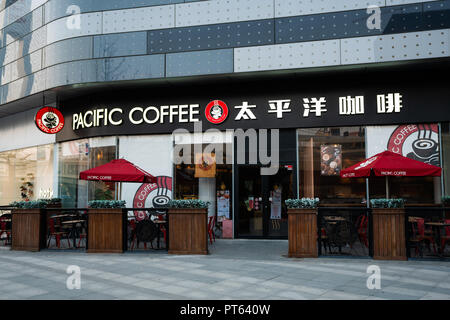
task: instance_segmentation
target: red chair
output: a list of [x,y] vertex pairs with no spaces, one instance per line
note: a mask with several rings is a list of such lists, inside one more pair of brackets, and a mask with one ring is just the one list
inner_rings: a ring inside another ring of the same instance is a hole
[[60,248],[60,243],[62,236],[65,236],[67,240],[68,246],[70,249],[70,245],[69,232],[61,231],[56,231],[54,219],[50,219],[49,222],[49,235],[48,239],[47,248],[49,248],[52,237],[54,237],[56,242],[57,247]]
[[[444,252],[446,243],[449,241],[450,241],[450,226],[446,226],[448,227],[445,227],[445,235],[443,236],[441,236],[441,247],[442,252]],[[450,224],[450,219],[446,219],[445,222],[445,224]]]
[[366,215],[362,215],[358,218],[357,223],[357,230],[359,239],[361,243],[363,243],[368,249],[368,241],[367,232],[368,218]]
[[85,242],[87,238],[87,234],[85,226],[86,221],[85,221],[81,224],[80,228],[79,239],[77,247],[80,248],[80,246],[82,239],[85,239]]
[[137,239],[136,230],[136,223],[134,219],[129,221],[130,231],[131,244],[130,249],[132,250],[134,248],[134,244]]
[[433,250],[435,254],[437,253],[436,248],[434,237],[431,230],[426,230],[425,226],[425,222],[423,218],[419,218],[421,219],[416,219],[417,227],[417,231],[413,223],[412,228],[415,240],[419,241],[420,242],[428,242],[433,245]]
[[208,233],[210,244],[212,244],[215,239],[214,229],[215,223],[215,216],[210,216],[208,219]]
[[[164,225],[162,223],[160,226],[160,229],[163,234],[164,240],[166,244],[167,242],[167,231]],[[162,221],[166,220],[165,219],[163,215],[158,215],[158,220]]]
[[5,245],[9,243],[10,243],[11,234],[11,230],[7,229],[7,222],[5,217],[1,217],[3,218],[0,218],[0,239],[5,233],[6,235],[6,236],[4,244]]

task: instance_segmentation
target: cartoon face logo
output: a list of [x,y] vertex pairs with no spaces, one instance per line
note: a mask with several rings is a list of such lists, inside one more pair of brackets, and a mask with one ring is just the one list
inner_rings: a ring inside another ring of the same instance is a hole
[[44,117],[43,120],[45,126],[50,129],[55,128],[59,122],[58,118],[57,117],[54,113],[50,112],[47,112]]
[[42,107],[37,113],[35,119],[35,123],[38,128],[43,132],[49,134],[53,134],[57,133],[63,129],[64,125],[64,120],[63,116],[60,111],[52,107]]
[[388,150],[402,155],[412,159],[437,166],[440,166],[439,143],[439,132],[437,124],[420,124],[418,125],[402,125],[397,127],[392,134],[388,142]]
[[207,120],[212,123],[215,124],[219,124],[225,121],[228,116],[229,111],[227,106],[223,101],[219,100],[215,100],[210,102],[207,106],[205,110],[205,115]]
[[[133,202],[133,208],[147,208],[151,207],[154,208],[158,208],[165,207],[171,199],[172,195],[172,177],[164,176],[157,176],[157,182],[152,184],[142,184],[137,191],[134,197]],[[134,214],[137,220],[142,220],[146,218],[146,211],[135,211]]]

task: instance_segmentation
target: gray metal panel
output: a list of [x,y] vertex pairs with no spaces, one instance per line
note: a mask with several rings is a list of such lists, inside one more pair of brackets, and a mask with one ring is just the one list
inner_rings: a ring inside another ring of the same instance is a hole
[[46,88],[52,88],[65,85],[73,84],[105,81],[105,63],[104,59],[98,59],[94,60],[89,60],[72,62],[60,64],[47,68],[47,79]]
[[386,5],[400,5],[404,4],[419,3],[433,2],[437,0],[386,0]]
[[328,13],[324,14],[300,16],[294,17],[276,19],[276,43],[283,43],[300,42],[309,41],[333,39],[351,37],[355,37],[378,34],[382,34],[382,30],[371,30],[367,28],[366,21],[368,16],[364,10],[353,10],[355,11]]
[[293,69],[336,65],[340,64],[340,59],[339,40],[328,40],[324,41],[319,41],[287,44],[263,46],[244,48],[237,48],[234,52],[234,68],[235,72],[244,72],[268,70]]
[[449,29],[445,30],[438,30],[390,35],[359,38],[345,39],[341,41],[342,59],[342,64],[353,64],[408,60],[423,59],[449,56]]
[[217,0],[212,0],[208,1],[180,4],[176,4],[176,26],[181,27],[212,24],[254,20],[259,20],[273,18],[274,16],[274,4],[273,0],[229,0],[225,1]]
[[77,0],[76,2],[73,0],[49,0],[45,6],[45,14],[46,23],[67,16],[67,8],[75,3],[79,7],[81,13],[100,11],[114,10],[145,7],[150,6],[156,6],[181,3],[186,2],[183,0],[109,0],[105,1],[93,0]]
[[399,33],[403,32],[424,31],[423,8],[421,4],[411,4],[402,6],[386,7],[381,9],[382,17],[382,26],[383,34]]
[[164,6],[158,6],[134,9],[107,11],[103,13],[103,34],[136,31],[170,28],[175,26],[175,5],[166,5]]
[[42,68],[41,61],[42,63],[42,50],[39,50],[18,60],[5,67],[11,66],[10,67],[11,76],[10,81],[14,81],[19,78],[26,76],[38,71]]
[[106,81],[134,80],[135,79],[162,78],[164,77],[165,67],[165,59],[164,55],[149,55],[145,56],[125,57],[106,59],[105,65]]
[[134,32],[130,33],[112,34],[107,35],[95,36],[94,39],[94,58],[109,57],[121,56],[134,55],[143,55],[147,53],[147,32]]
[[180,28],[151,31],[148,33],[149,37],[148,41],[149,53],[160,53],[190,51],[225,48],[256,45],[274,44],[274,31],[273,20],[261,20],[259,21],[252,21],[224,24]]
[[183,76],[202,75],[210,74],[233,73],[233,49],[221,49],[219,50],[213,50],[193,52],[174,53],[166,55],[166,76],[169,77]]
[[431,2],[423,5],[424,15],[423,13],[425,27],[428,29],[441,29],[450,27],[450,1],[448,0],[446,1],[441,1]]
[[65,40],[57,42],[45,47],[44,52],[44,63],[45,67],[60,63],[72,61],[92,58],[92,37],[84,37],[80,38],[77,38]]
[[27,35],[22,39],[24,43],[21,43],[19,47],[23,49],[19,53],[19,57],[28,54],[44,47],[47,43],[47,27],[45,24],[44,26],[38,29]]
[[286,17],[293,16],[314,14],[330,12],[344,11],[360,9],[365,9],[372,4],[381,7],[385,5],[385,0],[335,0],[288,0],[275,0],[275,17]]
[[48,36],[47,43],[50,44],[62,40],[77,37],[90,35],[101,34],[102,32],[102,12],[97,12],[95,13],[88,13],[80,15],[80,26],[79,28],[75,25],[70,24],[70,20],[63,18],[52,22],[46,25],[47,26]]
[[14,22],[20,18],[23,17],[37,8],[44,4],[48,0],[20,0],[15,3],[4,10],[4,20],[2,26],[6,26]]

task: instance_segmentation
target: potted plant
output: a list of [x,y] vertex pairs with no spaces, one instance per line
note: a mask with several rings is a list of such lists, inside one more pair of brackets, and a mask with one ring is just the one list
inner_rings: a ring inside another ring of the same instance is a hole
[[45,210],[47,203],[41,200],[37,200],[35,201],[23,201],[10,203],[10,206],[14,208],[12,211],[12,239],[11,250],[38,251],[45,246]]
[[318,256],[317,237],[317,207],[320,201],[318,198],[304,198],[300,199],[289,199],[285,201],[285,203],[288,209],[288,233],[289,249],[288,256],[290,257],[303,258],[314,258]]
[[126,203],[125,201],[117,200],[95,200],[88,203],[89,208],[88,213],[88,232],[87,253],[122,253],[126,247],[126,211],[124,210]]
[[207,229],[208,209],[209,203],[201,200],[172,200],[168,202],[169,236],[169,254],[208,254],[208,238]]
[[373,223],[373,247],[374,251],[373,258],[380,260],[407,260],[406,251],[405,215],[405,200],[401,198],[397,199],[373,199],[370,201],[372,209]]

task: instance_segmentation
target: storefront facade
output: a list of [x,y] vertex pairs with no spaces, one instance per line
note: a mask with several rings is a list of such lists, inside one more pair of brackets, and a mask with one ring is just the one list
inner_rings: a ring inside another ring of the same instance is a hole
[[[433,74],[449,69],[448,1],[411,1],[407,4],[395,2],[388,6],[378,0],[383,19],[381,29],[360,30],[356,19],[351,20],[348,34],[344,34],[347,16],[370,15],[359,2],[351,1],[355,8],[307,8],[274,0],[252,1],[246,16],[228,13],[219,3],[172,1],[146,1],[143,9],[150,17],[157,8],[162,17],[173,19],[174,23],[146,24],[139,26],[131,20],[119,23],[112,13],[125,17],[134,8],[93,7],[80,3],[82,31],[58,32],[66,20],[61,1],[50,0],[28,10],[34,18],[40,11],[46,13],[30,36],[46,26],[47,41],[40,44],[34,41],[22,60],[3,56],[2,105],[0,123],[0,206],[19,200],[59,197],[66,208],[86,207],[89,200],[122,199],[132,208],[164,206],[169,199],[201,199],[211,202],[209,214],[222,224],[222,236],[226,238],[287,238],[287,212],[284,202],[287,198],[318,197],[323,204],[366,205],[369,199],[385,197],[385,181],[376,179],[340,179],[339,171],[384,150],[389,150],[417,160],[444,167],[442,178],[392,178],[390,187],[392,196],[405,198],[410,203],[440,204],[442,196],[450,194],[450,96],[448,80],[440,81]],[[117,158],[125,158],[158,178],[158,183],[149,185],[124,184],[120,190],[114,183],[80,181],[79,172],[108,162]],[[63,114],[65,125],[61,132],[53,135],[41,133],[36,126],[34,117],[42,105],[54,106]],[[336,19],[332,15],[338,16],[336,34],[318,36],[310,31],[292,33],[289,28],[303,31],[302,18]],[[230,43],[187,40],[189,31],[199,37],[229,35]],[[207,5],[221,13],[215,22],[204,20]],[[5,40],[3,46],[9,53],[22,37],[18,35],[13,39]],[[237,40],[240,27],[249,35],[245,47]],[[90,30],[97,18],[96,11],[103,19],[102,30]],[[419,17],[420,22],[397,22],[399,17]],[[31,54],[41,54],[41,63],[27,62]],[[13,72],[21,62],[26,72],[21,77]],[[165,42],[168,38],[180,43],[178,49]],[[233,0],[228,6],[240,8],[239,1]],[[207,30],[221,27],[231,31],[224,32]],[[179,38],[171,38],[171,32],[179,31]],[[178,22],[169,14],[176,9]],[[197,22],[186,18],[195,14]]]

